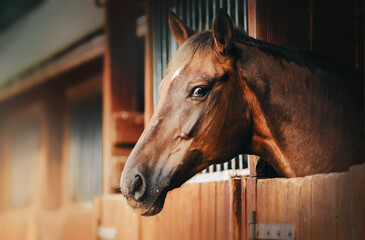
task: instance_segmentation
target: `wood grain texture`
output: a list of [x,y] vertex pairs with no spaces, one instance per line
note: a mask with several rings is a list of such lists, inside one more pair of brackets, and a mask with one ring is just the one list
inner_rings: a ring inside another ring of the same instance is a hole
[[[249,219],[249,213],[252,211],[256,211],[257,209],[257,178],[255,177],[251,177],[247,178],[247,182],[246,197],[246,202],[247,200],[246,207],[246,223],[248,223]],[[248,225],[245,226],[247,226],[247,230],[246,239],[248,239],[249,231]]]
[[324,219],[323,220],[323,227],[320,228],[323,232],[322,236],[326,235],[325,236],[330,239],[338,239],[338,231],[337,233],[338,227],[338,173],[332,173],[330,174],[326,174],[323,184],[324,196],[324,200],[325,204],[322,210],[324,214],[323,215]]
[[327,237],[325,237],[323,229],[318,226],[325,226],[325,213],[323,210],[326,205],[325,204],[324,182],[325,176],[324,174],[320,174],[318,175],[314,175],[312,178],[312,211],[311,215],[312,217],[311,231],[312,239],[315,240],[325,239]]
[[306,177],[302,179],[301,185],[299,205],[299,225],[297,231],[297,235],[298,239],[308,240],[312,239],[311,235],[312,223],[312,215],[311,217],[312,209],[312,176],[308,177]]
[[216,183],[214,182],[209,182],[207,183],[201,183],[201,207],[200,211],[201,217],[201,226],[200,239],[215,239],[215,210],[216,206],[215,191]]
[[248,229],[247,214],[248,216],[247,207],[247,177],[246,179],[245,177],[241,179],[241,239],[246,239],[246,238],[248,234]]
[[193,215],[191,221],[192,226],[191,233],[191,239],[194,240],[199,240],[200,238],[201,220],[201,215],[199,214],[201,210],[201,203],[200,199],[201,189],[201,184],[197,183],[198,184],[191,184],[190,189],[191,187],[192,193],[191,192],[192,204],[192,211]]
[[231,214],[230,212],[231,233],[231,240],[236,240],[240,239],[242,232],[241,233],[242,227],[241,229],[242,224],[241,213],[242,215],[241,202],[241,179],[234,179],[230,180],[230,208]]
[[351,228],[352,226],[351,233],[351,239],[364,239],[365,235],[365,186],[364,188],[365,179],[364,164],[358,165],[351,167],[349,171],[350,175],[351,194],[350,195],[350,208]]
[[349,172],[344,172],[346,173],[341,173],[338,177],[338,239],[348,239],[351,234],[350,208],[351,190],[350,180],[350,176]]
[[229,214],[227,214],[228,209],[226,208],[228,204],[225,204],[227,196],[225,192],[226,188],[225,190],[226,181],[220,181],[216,183],[216,230],[215,228],[216,234],[216,239],[219,240],[223,240],[229,238],[230,236],[229,225],[230,227],[229,218]]
[[258,180],[257,181],[257,197],[256,216],[256,222],[259,223],[268,223],[268,181],[266,180],[260,179]]

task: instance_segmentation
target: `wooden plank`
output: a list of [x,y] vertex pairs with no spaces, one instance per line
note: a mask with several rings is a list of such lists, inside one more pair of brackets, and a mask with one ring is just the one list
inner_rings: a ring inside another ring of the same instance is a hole
[[231,186],[230,181],[224,181],[224,208],[225,210],[223,215],[226,222],[224,226],[226,228],[225,231],[227,234],[225,237],[225,239],[230,239],[232,230],[232,226],[231,217],[232,213],[231,202],[231,194],[230,189],[231,191]]
[[144,67],[145,72],[144,81],[144,106],[145,104],[144,111],[144,123],[146,127],[148,123],[152,116],[154,111],[153,100],[153,73],[154,69],[153,48],[153,26],[152,5],[152,1],[146,1],[147,7],[146,6],[147,28],[147,32],[145,38],[145,60],[144,64],[145,68]]
[[247,178],[242,178],[241,181],[241,230],[241,239],[246,239],[247,233],[248,235],[248,231],[247,214],[248,216],[247,209]]
[[[176,195],[177,193],[177,189],[170,191],[167,195],[164,208],[163,209],[159,215],[157,215],[158,219],[157,223],[158,229],[158,234],[157,232],[158,239],[167,239],[165,240],[171,239],[176,237],[176,230],[178,226],[178,224],[176,220],[177,216],[176,215],[177,204],[175,204],[175,201],[177,201]],[[171,220],[174,219],[173,221]]]
[[267,39],[267,1],[269,0],[256,0],[256,38],[259,39],[266,41]]
[[268,223],[268,199],[267,192],[268,182],[269,181],[260,179],[258,180],[257,181],[257,193],[256,220],[257,223]]
[[87,62],[102,56],[105,50],[105,36],[94,37],[90,42],[84,43],[79,47],[69,52],[65,53],[60,57],[48,62],[38,69],[31,72],[26,73],[18,77],[17,81],[5,89],[0,92],[0,101],[2,102],[7,99],[23,93],[28,90],[45,82],[53,79],[61,74],[76,68]]
[[216,184],[216,239],[219,240],[223,240],[228,238],[230,234],[229,229],[229,218],[226,218],[230,215],[226,212],[230,210],[228,208],[227,210],[225,203],[225,197],[226,199],[227,195],[225,192],[225,186],[227,181],[218,181]]
[[338,239],[348,239],[351,234],[351,230],[350,209],[350,202],[351,196],[350,198],[351,189],[350,180],[350,176],[349,172],[344,172],[346,173],[341,173],[338,178]]
[[323,213],[323,225],[320,227],[323,232],[322,236],[324,236],[328,239],[337,239],[338,233],[337,234],[338,226],[338,220],[337,218],[338,214],[337,209],[338,211],[338,201],[337,203],[338,193],[337,189],[338,185],[338,173],[331,173],[325,175],[323,189],[324,197],[324,201],[325,205],[322,209]]
[[256,170],[257,164],[260,158],[257,156],[253,155],[249,155],[248,157],[249,161],[249,176],[252,177],[257,177],[257,173]]
[[325,229],[321,227],[325,225],[324,218],[325,220],[325,214],[326,214],[323,210],[323,209],[326,205],[325,206],[324,184],[325,175],[324,174],[320,174],[318,175],[314,175],[312,178],[312,209],[311,214],[312,218],[311,231],[311,236],[313,240],[319,240],[326,239],[325,233]]
[[250,37],[256,38],[256,0],[248,0],[248,33]]
[[250,178],[245,178],[247,179],[246,196],[246,202],[247,200],[246,207],[246,213],[247,211],[246,218],[246,228],[247,230],[246,239],[248,239],[249,231],[248,223],[249,219],[249,213],[252,211],[256,211],[257,209],[257,178],[253,177],[248,177]]
[[200,239],[201,219],[201,215],[199,214],[201,210],[200,211],[201,205],[200,197],[201,193],[200,191],[201,187],[201,184],[199,183],[195,183],[197,184],[191,184],[191,186],[190,186],[192,190],[191,194],[192,202],[192,213],[193,213],[191,221],[192,226],[191,229],[191,239],[194,240],[198,240]]
[[312,176],[310,176],[302,179],[300,183],[300,189],[299,216],[299,225],[297,229],[297,233],[296,235],[298,240],[311,240],[312,216],[311,217],[312,211]]
[[201,226],[201,232],[200,239],[214,239],[215,235],[215,231],[212,230],[215,229],[215,191],[216,183],[214,182],[208,182],[206,183],[201,183],[201,213],[200,211],[201,216],[201,220],[203,224]]
[[266,41],[276,44],[281,45],[291,46],[292,39],[291,38],[291,30],[290,26],[292,22],[288,15],[290,11],[293,11],[293,9],[289,10],[290,0],[283,0],[279,1],[266,1],[267,6],[267,10],[266,14],[267,20],[267,37]]
[[[276,216],[275,223],[283,224],[286,223],[291,223],[287,221],[288,210],[289,206],[292,206],[293,202],[291,201],[295,198],[293,198],[294,192],[288,191],[289,185],[289,181],[291,180],[283,179],[275,179],[276,185],[277,198],[276,205]],[[293,208],[291,214],[295,213]],[[294,190],[296,189],[292,189],[290,190]],[[290,193],[288,196],[288,192]]]
[[301,184],[303,180],[303,178],[294,178],[286,180],[287,184],[287,203],[286,201],[287,206],[285,214],[286,214],[285,218],[284,220],[284,215],[281,220],[285,223],[292,224],[295,226],[295,229],[298,229],[300,224],[299,221],[300,200],[301,186]]
[[361,194],[361,199],[359,202],[361,205],[360,214],[361,218],[360,225],[362,231],[361,232],[360,237],[361,239],[365,239],[365,201],[365,186],[364,188],[365,180],[365,163],[363,163],[362,166],[362,168],[360,172],[360,176],[362,176],[362,178],[361,182],[359,182],[360,187],[359,190]]
[[277,200],[278,202],[277,193],[277,180],[275,179],[265,179],[267,180],[262,180],[266,182],[264,190],[265,190],[266,211],[266,221],[261,223],[276,223],[277,213],[277,204],[278,206]]
[[351,233],[351,239],[364,239],[365,237],[365,197],[365,192],[364,187],[365,179],[364,164],[358,165],[350,167],[349,174],[350,172],[351,198],[350,210],[351,226],[352,226]]
[[230,180],[230,207],[231,215],[230,213],[231,219],[230,218],[231,226],[231,240],[236,240],[240,239],[242,233],[241,232],[241,224],[242,226],[241,217],[241,212],[242,214],[241,205],[241,179],[234,179]]
[[191,239],[190,234],[191,236],[191,220],[194,213],[192,211],[192,204],[193,206],[191,195],[192,193],[191,184],[184,184],[183,186],[179,188],[178,197],[175,207],[177,211],[177,218],[178,228],[176,232],[179,235],[174,239],[180,239],[182,240],[187,239]]

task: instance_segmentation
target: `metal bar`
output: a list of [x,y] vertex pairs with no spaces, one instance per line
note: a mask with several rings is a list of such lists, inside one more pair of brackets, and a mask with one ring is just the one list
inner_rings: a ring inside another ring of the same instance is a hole
[[212,17],[214,18],[215,15],[217,11],[216,7],[217,3],[216,0],[213,0],[212,9]]
[[210,20],[209,16],[210,17],[209,11],[209,7],[210,3],[209,5],[209,0],[206,0],[206,4],[205,9],[206,13],[205,17],[206,15],[206,21],[205,19],[206,25],[206,29],[209,29],[210,27]]
[[192,28],[195,30],[197,28],[196,13],[196,1],[192,0],[191,12],[192,24]]
[[233,158],[231,161],[231,169],[236,169],[236,158]]
[[203,6],[202,7],[203,3],[202,0],[199,0],[198,3],[199,3],[198,8],[199,16],[198,14],[199,29],[201,32],[203,29],[203,23],[202,18],[203,20],[203,14],[202,10]]
[[239,155],[239,169],[244,169],[244,160],[243,155]]
[[239,26],[239,7],[238,0],[235,0],[235,22],[236,26]]
[[244,29],[248,34],[248,2],[247,0],[243,0],[243,25]]

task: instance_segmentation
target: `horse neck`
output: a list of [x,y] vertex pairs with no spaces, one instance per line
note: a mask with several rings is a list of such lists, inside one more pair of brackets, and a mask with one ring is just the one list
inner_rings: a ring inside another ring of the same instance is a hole
[[[363,129],[362,121],[357,121],[362,117],[354,116],[355,109],[349,96],[351,91],[340,81],[339,77],[320,67],[303,64],[303,59],[293,59],[284,54],[274,54],[278,51],[263,51],[255,46],[239,44],[242,57],[237,61],[237,68],[241,75],[242,86],[248,89],[254,97],[246,100],[251,102],[253,117],[253,152],[267,159],[282,176],[301,176],[321,172],[341,170],[353,162],[350,152],[359,147],[354,142],[362,138],[363,130],[360,135],[348,127],[349,122],[353,125],[353,129]],[[336,156],[350,159],[339,164],[333,164]],[[348,148],[350,150],[339,152],[344,148]],[[348,143],[342,143],[344,139],[348,139]],[[312,162],[308,163],[309,158]],[[342,144],[342,148],[338,147]]]

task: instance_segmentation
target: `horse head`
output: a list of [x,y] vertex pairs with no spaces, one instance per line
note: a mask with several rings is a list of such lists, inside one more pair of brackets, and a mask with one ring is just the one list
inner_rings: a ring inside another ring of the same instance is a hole
[[141,215],[154,215],[161,211],[167,192],[182,185],[186,181],[194,175],[212,164],[225,162],[240,153],[249,133],[248,128],[250,121],[248,109],[242,101],[243,97],[242,89],[235,63],[233,39],[234,30],[231,18],[221,9],[214,20],[212,30],[196,32],[184,24],[174,13],[170,12],[169,17],[170,28],[179,46],[178,50],[169,64],[164,78],[159,87],[160,100],[154,114],[130,155],[123,171],[121,181],[121,189],[129,205]]

